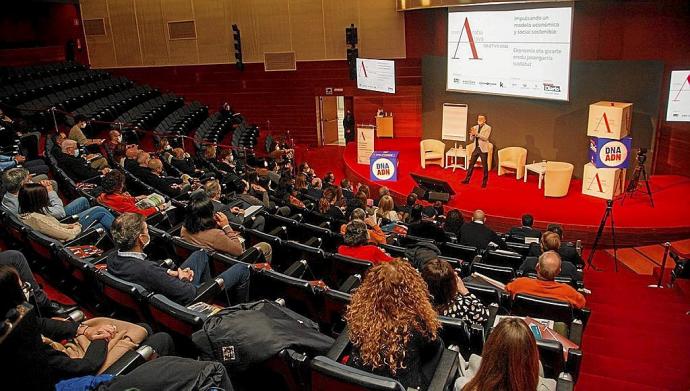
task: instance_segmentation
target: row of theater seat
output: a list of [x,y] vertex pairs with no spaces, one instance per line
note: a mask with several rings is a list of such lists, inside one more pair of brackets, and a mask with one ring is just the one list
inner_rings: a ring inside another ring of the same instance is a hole
[[86,70],[80,70],[78,71],[56,75],[48,76],[42,79],[31,79],[22,81],[12,84],[3,84],[0,88],[0,102],[10,105],[16,105],[38,97],[69,88],[86,82],[92,80],[97,80],[105,75],[105,72],[97,72]]
[[85,69],[85,66],[81,64],[73,62],[60,62],[56,63],[50,63],[33,65],[22,67],[4,67],[0,68],[0,82],[3,84],[7,84],[16,83],[20,81],[33,79],[34,80],[47,77],[52,75],[56,75]]

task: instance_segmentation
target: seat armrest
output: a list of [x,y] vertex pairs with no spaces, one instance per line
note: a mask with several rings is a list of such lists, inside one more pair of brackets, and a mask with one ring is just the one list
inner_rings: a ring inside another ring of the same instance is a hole
[[349,331],[347,327],[345,327],[332,346],[328,352],[326,356],[332,360],[339,362],[344,353],[347,349],[350,343],[349,338]]
[[219,293],[221,292],[224,287],[224,283],[222,278],[218,277],[215,279],[207,282],[201,285],[197,290],[197,295],[192,301],[192,303],[205,302],[215,297]]
[[486,323],[484,327],[484,335],[488,335],[495,322],[496,317],[499,310],[499,306],[498,303],[491,303],[489,306],[489,316]]
[[575,318],[570,326],[569,335],[569,339],[574,343],[580,346],[584,330],[584,326],[581,320]]
[[575,383],[578,379],[581,365],[582,361],[583,353],[581,349],[568,349],[568,355],[566,363],[566,370],[571,377],[572,381]]
[[573,391],[574,389],[574,382],[572,378],[569,373],[562,372],[558,377],[557,381],[556,390],[557,391]]
[[83,232],[78,236],[70,241],[64,244],[65,247],[74,246],[72,245],[77,245],[93,235],[98,235],[98,237],[105,234],[105,230],[101,228],[92,228]]
[[107,368],[102,374],[107,374],[115,376],[118,376],[126,374],[147,361],[152,357],[154,352],[152,348],[147,345],[143,345],[135,351],[128,351],[119,359]]
[[481,356],[486,338],[487,332],[484,327],[476,323],[472,323],[470,327],[470,346],[469,348],[470,354],[476,354]]
[[67,216],[60,220],[59,219],[60,223],[66,224],[70,224],[78,222],[79,216],[75,214],[76,215],[73,215]]
[[238,261],[250,264],[259,263],[263,263],[264,259],[263,253],[255,247],[249,247],[238,259]]
[[459,363],[458,353],[452,350],[444,349],[428,388],[427,391],[444,391],[450,388],[457,376]]

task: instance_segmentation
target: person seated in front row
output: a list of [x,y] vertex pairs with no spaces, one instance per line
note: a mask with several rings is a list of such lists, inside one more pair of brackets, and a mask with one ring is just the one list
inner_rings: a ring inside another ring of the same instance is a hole
[[339,254],[371,262],[375,264],[392,261],[394,258],[389,255],[382,249],[375,245],[369,244],[370,238],[367,224],[360,220],[353,220],[346,225],[344,237],[344,244],[339,246],[337,252]]
[[450,239],[441,226],[435,221],[436,215],[436,211],[432,206],[427,206],[422,209],[421,221],[409,225],[408,230],[408,234],[414,236],[431,239],[438,243],[448,242]]
[[337,221],[346,219],[344,213],[340,207],[336,206],[336,192],[332,188],[328,188],[323,191],[323,195],[318,204],[318,212],[331,218]]
[[460,211],[456,209],[451,209],[447,214],[443,226],[444,231],[453,235],[457,238],[459,238],[461,234],[461,228],[464,223],[464,219]]
[[[149,260],[143,250],[151,241],[145,217],[139,214],[131,213],[124,213],[116,218],[113,224],[111,234],[118,250],[107,258],[108,272],[117,277],[132,283],[138,284],[153,292],[162,294],[178,304],[189,305],[199,293],[198,288],[205,283],[211,280],[209,261],[207,253],[203,251],[197,251],[193,253],[175,270],[166,269]],[[243,302],[247,300],[249,277],[249,271],[247,267],[237,263],[219,275],[223,281],[224,289],[230,292],[234,298],[233,302]]]
[[[387,243],[386,235],[377,223],[376,218],[372,215],[368,215],[363,208],[357,208],[353,210],[350,216],[350,221],[358,220],[363,222],[367,225],[367,229],[369,237],[368,243],[376,245],[379,244],[383,244]],[[341,235],[345,235],[347,228],[348,224],[341,224],[341,229],[340,231]]]
[[583,308],[586,303],[585,297],[574,288],[568,284],[556,282],[555,277],[561,273],[561,257],[556,251],[547,251],[540,256],[536,268],[537,278],[522,277],[518,278],[507,284],[505,288],[508,293],[513,297],[518,294],[526,294],[566,302],[579,309]]
[[[584,261],[574,245],[570,242],[566,242],[564,239],[564,233],[560,224],[549,224],[546,230],[558,234],[561,241],[561,245],[558,251],[563,261],[567,261],[577,266],[584,266]],[[533,243],[530,248],[529,256],[540,256],[539,246]]]
[[94,159],[94,155],[87,155],[86,159],[79,156],[79,151],[77,148],[77,144],[74,140],[64,139],[61,144],[61,153],[56,155],[55,157],[59,165],[71,179],[78,181],[82,181],[95,178],[107,173],[110,169],[106,167],[99,169],[94,168],[87,160],[90,158]]
[[102,206],[96,206],[88,209],[78,214],[78,222],[68,224],[62,223],[46,211],[50,205],[47,188],[41,184],[27,183],[22,186],[19,192],[18,198],[19,204],[19,217],[22,222],[31,228],[45,235],[57,240],[64,241],[68,241],[74,239],[84,230],[91,227],[96,228],[103,228],[109,231],[114,218],[113,215]]
[[463,224],[460,231],[459,243],[463,245],[475,247],[482,250],[487,249],[490,243],[493,243],[503,250],[509,249],[503,239],[485,224],[486,220],[485,213],[481,210],[477,209],[473,214],[471,223]]
[[[174,344],[171,337],[164,333],[153,334],[148,325],[138,325],[110,318],[93,318],[80,323],[70,321],[39,317],[29,317],[24,320],[32,323],[32,327],[27,327],[23,330],[33,337],[28,342],[27,349],[37,349],[32,352],[32,357],[43,363],[40,367],[42,376],[47,372],[50,383],[70,378],[101,373],[126,353],[136,349],[141,344],[150,345],[158,355],[167,355],[174,351]],[[4,265],[0,267],[0,312],[5,313],[26,301],[25,293],[22,287],[23,282],[14,268]]]
[[165,210],[167,205],[163,204],[147,208],[140,208],[135,204],[148,196],[144,195],[134,197],[125,191],[125,178],[123,173],[118,170],[112,170],[105,175],[101,182],[101,187],[103,191],[97,198],[98,202],[107,206],[118,213],[132,212],[141,214],[147,217],[160,211]]
[[528,214],[523,214],[521,218],[521,227],[514,227],[509,230],[508,234],[514,237],[519,239],[530,238],[541,238],[541,232],[533,228],[533,224],[534,220],[532,215]]
[[[558,252],[561,246],[560,237],[555,232],[547,231],[541,236],[540,244],[542,253],[549,251],[554,251]],[[561,265],[561,270],[558,276],[565,276],[577,281],[581,281],[583,277],[581,272],[577,270],[576,266],[570,262],[562,260]],[[536,273],[536,268],[538,261],[538,257],[534,256],[528,256],[519,268],[519,269],[523,274]]]
[[430,293],[432,297],[432,303],[437,312],[441,315],[459,319],[483,325],[489,318],[489,311],[466,287],[451,265],[447,261],[438,259],[433,259],[426,262],[420,271],[422,277],[427,284]]
[[424,281],[418,272],[407,262],[398,259],[372,267],[368,272],[362,283],[353,294],[345,316],[347,322],[349,339],[352,343],[352,351],[347,365],[371,372],[377,375],[393,378],[402,384],[405,389],[411,388],[425,390],[429,386],[438,362],[439,352],[444,347],[439,335],[441,324],[429,298],[429,292]]
[[[244,209],[235,206],[231,208],[221,202],[222,189],[219,181],[214,179],[206,182],[204,185],[204,190],[212,201],[214,209],[214,213],[220,212],[226,215],[229,221],[235,224],[243,225],[245,220],[244,213]],[[265,217],[257,214],[253,219],[251,226],[252,229],[255,229],[263,232],[265,227]]]
[[[204,191],[192,193],[186,208],[185,220],[181,229],[180,237],[189,242],[204,248],[219,251],[235,257],[241,256],[245,251],[245,239],[230,227],[227,216],[219,212],[214,212],[213,202]],[[267,263],[271,263],[272,251],[270,244],[262,241],[253,246],[262,253]]]
[[193,177],[197,177],[203,175],[204,173],[202,170],[198,169],[192,159],[183,149],[178,147],[172,150],[172,158],[170,164],[184,174],[189,175]]
[[[91,207],[88,200],[84,197],[79,197],[65,206],[53,186],[55,182],[50,180],[42,180],[38,182],[34,181],[34,183],[38,183],[46,187],[49,199],[49,205],[46,209],[46,213],[58,219],[62,219],[68,216],[78,215]],[[2,200],[2,205],[14,214],[19,214],[19,204],[18,195],[21,188],[25,183],[31,183],[32,179],[28,171],[22,168],[13,168],[4,173],[3,178],[3,182],[5,186],[6,192]]]
[[535,391],[556,391],[556,380],[543,378],[543,369],[539,359],[539,353],[534,335],[524,321],[518,318],[507,318],[500,321],[490,334],[488,339],[483,348],[482,357],[472,354],[467,362],[460,356],[460,363],[459,370],[461,375],[456,381],[454,387],[455,391],[513,390]]
[[393,198],[389,195],[384,194],[378,202],[378,207],[376,211],[377,217],[381,218],[390,222],[396,222],[400,220],[398,213],[394,210],[395,206],[394,203]]

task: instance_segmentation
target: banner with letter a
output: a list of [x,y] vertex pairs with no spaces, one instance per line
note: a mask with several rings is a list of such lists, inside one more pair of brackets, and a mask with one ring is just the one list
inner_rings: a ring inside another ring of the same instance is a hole
[[357,160],[358,164],[370,164],[370,157],[374,151],[374,138],[375,126],[371,125],[361,125],[357,127]]
[[371,155],[370,162],[370,179],[373,181],[397,181],[398,151],[376,151]]

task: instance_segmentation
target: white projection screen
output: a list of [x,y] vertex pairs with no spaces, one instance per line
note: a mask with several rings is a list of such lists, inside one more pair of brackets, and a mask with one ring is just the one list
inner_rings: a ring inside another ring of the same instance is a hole
[[671,72],[666,121],[673,122],[679,121],[690,122],[690,70],[679,70]]
[[356,58],[357,74],[357,88],[362,89],[394,94],[396,89],[395,86],[395,62],[392,60],[378,60],[374,59]]
[[551,7],[505,10],[485,10],[474,8],[465,11],[462,6],[449,11],[448,19],[447,90],[452,91],[514,96],[564,101],[569,101],[569,86],[572,16],[572,6]]

